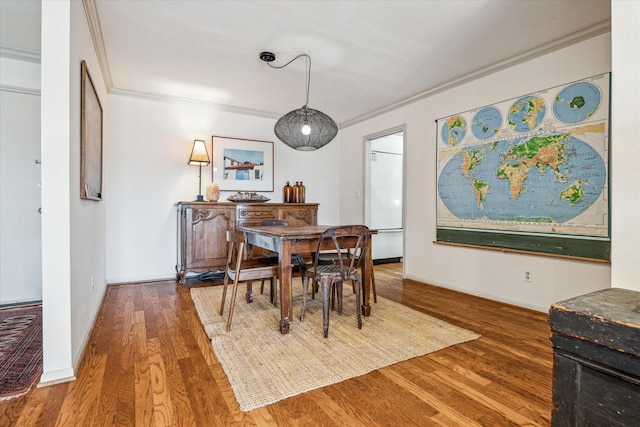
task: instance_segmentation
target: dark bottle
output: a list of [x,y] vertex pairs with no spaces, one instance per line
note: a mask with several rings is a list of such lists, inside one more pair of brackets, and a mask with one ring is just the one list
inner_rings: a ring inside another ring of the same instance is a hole
[[306,187],[304,186],[302,181],[300,181],[299,190],[299,198],[298,202],[301,203],[305,203],[306,195]]
[[291,203],[293,198],[293,188],[287,180],[286,184],[283,189],[283,203]]
[[300,201],[300,185],[297,181],[293,187],[293,193],[292,202],[295,203],[299,203]]

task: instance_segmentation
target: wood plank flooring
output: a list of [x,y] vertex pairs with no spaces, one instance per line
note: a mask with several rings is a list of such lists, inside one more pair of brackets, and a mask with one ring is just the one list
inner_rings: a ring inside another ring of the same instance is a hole
[[550,424],[551,405],[552,355],[546,314],[456,292],[401,278],[401,264],[375,265],[377,294],[483,335],[480,339],[396,364],[369,374],[306,393],[248,413],[240,412],[226,377],[213,352],[197,316],[188,288],[169,281],[110,286],[78,371],[76,381],[34,389],[25,396],[0,403],[0,426],[100,426],[104,425],[145,426],[411,426],[545,426]]

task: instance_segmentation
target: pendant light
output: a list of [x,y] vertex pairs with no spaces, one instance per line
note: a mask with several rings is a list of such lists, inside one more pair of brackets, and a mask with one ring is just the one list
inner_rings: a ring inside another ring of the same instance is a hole
[[324,146],[334,139],[338,131],[338,127],[334,120],[323,112],[308,107],[310,82],[311,57],[307,54],[300,54],[282,66],[275,66],[271,64],[275,59],[275,54],[268,52],[262,52],[259,56],[261,60],[265,62],[272,68],[281,69],[290,64],[298,58],[305,57],[307,66],[306,93],[306,101],[303,107],[292,111],[281,117],[276,123],[274,127],[274,131],[277,137],[287,145],[297,150],[304,151],[311,151],[316,150]]

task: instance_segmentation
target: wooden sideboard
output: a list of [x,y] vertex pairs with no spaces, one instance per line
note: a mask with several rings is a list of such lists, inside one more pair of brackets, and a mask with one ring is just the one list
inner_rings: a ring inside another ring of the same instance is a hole
[[196,278],[199,273],[224,271],[227,255],[226,230],[235,230],[237,226],[248,225],[257,225],[264,220],[286,220],[291,225],[317,225],[317,217],[318,203],[243,203],[221,202],[183,202],[177,202],[177,215],[178,219],[177,232],[177,263],[176,268],[178,280],[184,285],[192,272]]

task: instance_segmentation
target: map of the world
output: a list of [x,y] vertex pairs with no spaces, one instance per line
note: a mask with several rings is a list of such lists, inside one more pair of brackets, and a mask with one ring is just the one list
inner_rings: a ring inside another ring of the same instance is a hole
[[602,239],[609,238],[608,167],[608,153],[609,73],[578,81],[438,120],[437,175],[437,228]]

